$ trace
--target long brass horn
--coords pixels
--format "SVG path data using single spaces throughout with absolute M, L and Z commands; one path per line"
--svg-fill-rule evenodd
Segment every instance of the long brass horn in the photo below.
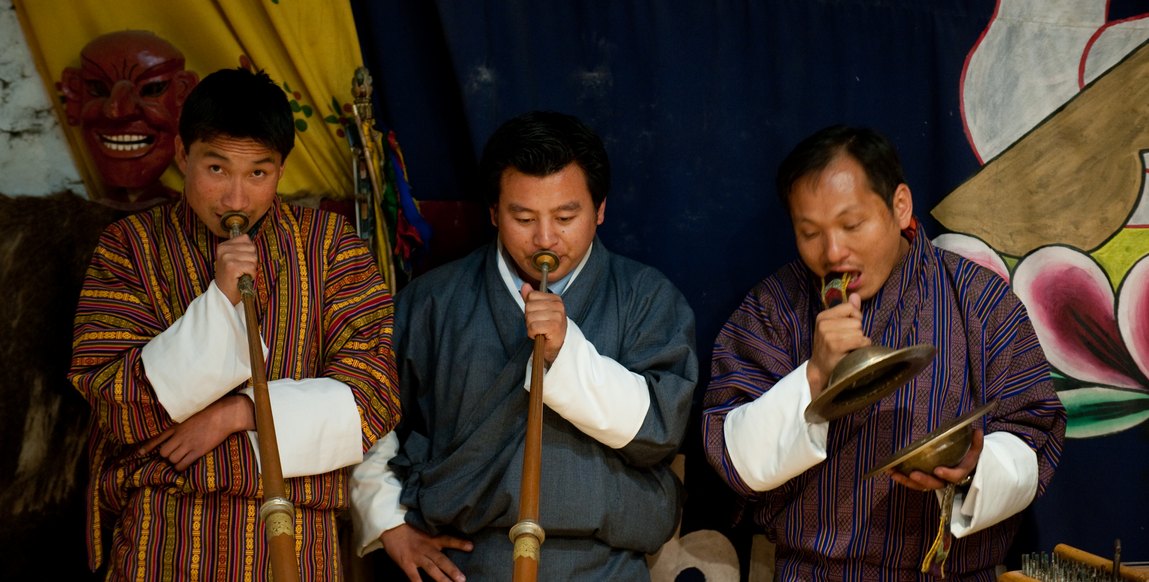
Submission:
M 545 533 L 539 522 L 539 495 L 541 472 L 543 397 L 544 347 L 545 337 L 541 334 L 534 337 L 531 385 L 528 406 L 528 414 L 520 494 L 519 521 L 511 528 L 509 536 L 514 545 L 514 559 L 513 582 L 536 582 L 541 546 L 545 538 Z M 549 272 L 558 264 L 558 256 L 550 251 L 538 251 L 532 257 L 532 263 L 541 273 L 539 291 L 546 292 Z
M 256 427 L 258 435 L 264 498 L 264 502 L 260 509 L 260 515 L 265 527 L 265 534 L 269 547 L 273 578 L 274 582 L 299 582 L 300 574 L 295 548 L 294 505 L 287 499 L 267 384 L 262 345 L 255 302 L 254 284 L 251 275 L 245 274 L 240 277 L 239 288 L 243 300 L 252 373 L 251 381 L 253 386 Z M 236 238 L 247 227 L 248 217 L 240 212 L 228 212 L 221 219 L 222 227 L 229 232 L 230 238 Z
M 897 349 L 873 345 L 854 350 L 841 359 L 831 373 L 825 389 L 807 406 L 804 415 L 808 422 L 824 422 L 836 419 L 872 404 L 908 382 L 930 363 L 936 351 L 934 346 L 925 343 Z M 828 309 L 846 300 L 850 278 L 849 272 L 824 279 L 822 293 L 823 304 Z

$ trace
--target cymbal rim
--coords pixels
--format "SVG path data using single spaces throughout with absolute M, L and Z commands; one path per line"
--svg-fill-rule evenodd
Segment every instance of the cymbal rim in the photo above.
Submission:
M 998 404 L 998 400 L 993 400 L 967 412 L 961 416 L 944 423 L 926 435 L 917 439 L 888 457 L 880 461 L 864 475 L 862 479 L 868 479 L 904 463 L 930 445 L 948 438 L 952 435 L 994 410 Z
M 806 408 L 804 414 L 806 421 L 813 423 L 831 421 L 842 417 L 873 404 L 909 382 L 929 364 L 936 352 L 934 346 L 926 344 L 919 344 L 889 351 L 878 356 L 869 358 L 864 367 L 858 367 L 844 375 L 838 376 L 842 363 L 835 369 L 827 386 Z M 841 400 L 843 393 L 854 387 L 858 380 L 870 375 L 877 376 L 885 370 L 898 365 L 905 366 L 893 378 L 882 382 L 874 382 L 864 387 L 869 388 L 869 392 Z M 856 351 L 850 354 L 865 354 Z

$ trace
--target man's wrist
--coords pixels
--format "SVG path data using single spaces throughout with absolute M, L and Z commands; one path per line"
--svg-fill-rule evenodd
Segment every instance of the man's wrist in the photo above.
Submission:
M 824 390 L 826 381 L 816 366 L 812 365 L 812 363 L 808 363 L 806 369 L 806 379 L 809 387 L 811 399 L 815 398 Z
M 248 396 L 241 394 L 237 394 L 232 397 L 239 400 L 234 404 L 236 423 L 236 432 L 255 430 L 255 416 L 254 403 Z

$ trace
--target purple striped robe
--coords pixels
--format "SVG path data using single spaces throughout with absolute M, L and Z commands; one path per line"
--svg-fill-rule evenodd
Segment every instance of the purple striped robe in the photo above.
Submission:
M 223 241 L 210 232 L 183 201 L 127 217 L 106 229 L 93 255 L 78 305 L 70 379 L 91 405 L 89 512 L 89 549 L 93 570 L 104 560 L 100 529 L 112 529 L 111 579 L 149 579 L 172 576 L 182 580 L 267 580 L 270 576 L 269 556 L 258 511 L 263 491 L 253 448 L 245 435 L 237 432 L 181 473 L 159 455 L 135 453 L 140 444 L 174 424 L 160 404 L 142 368 L 141 349 L 151 339 L 172 325 L 213 280 L 216 245 Z M 253 236 L 261 264 L 255 280 L 261 334 L 270 351 L 266 359 L 267 379 L 331 377 L 349 386 L 360 413 L 364 451 L 395 426 L 400 416 L 391 340 L 393 305 L 370 253 L 341 216 L 279 203 L 273 205 Z M 296 546 L 305 580 L 342 580 L 335 513 L 349 505 L 347 467 L 338 471 L 286 480 L 287 497 L 296 505 Z
M 917 570 L 938 529 L 940 507 L 934 492 L 917 492 L 900 486 L 884 475 L 863 480 L 863 475 L 882 460 L 946 422 L 992 399 L 1001 402 L 984 424 L 985 432 L 1009 431 L 1037 451 L 1040 496 L 1051 479 L 1061 453 L 1066 415 L 1053 389 L 1048 365 L 1024 308 L 1002 278 L 972 262 L 933 246 L 919 227 L 905 231 L 911 248 L 876 296 L 862 303 L 863 329 L 876 345 L 899 348 L 925 342 L 938 347 L 934 361 L 910 383 L 873 405 L 830 423 L 827 439 L 827 459 L 775 489 L 761 494 L 748 488 L 737 473 L 726 451 L 723 423 L 728 412 L 758 397 L 811 356 L 813 325 L 820 308 L 820 281 L 798 260 L 754 286 L 720 332 L 712 356 L 712 378 L 704 397 L 704 442 L 710 463 L 744 501 L 744 510 L 776 545 L 777 573 L 782 580 L 908 580 L 931 579 Z M 945 569 L 948 580 L 995 580 L 993 566 L 1002 562 L 1020 520 L 1016 516 L 954 542 Z

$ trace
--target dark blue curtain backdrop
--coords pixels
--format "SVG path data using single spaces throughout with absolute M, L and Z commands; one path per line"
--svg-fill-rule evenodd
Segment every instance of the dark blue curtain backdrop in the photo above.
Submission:
M 795 256 L 790 223 L 778 204 L 772 181 L 777 163 L 797 140 L 825 125 L 840 122 L 871 126 L 889 135 L 902 154 L 917 213 L 932 236 L 942 232 L 928 210 L 979 168 L 964 134 L 959 107 L 959 83 L 964 60 L 995 11 L 994 0 L 568 1 L 564 2 L 352 0 L 365 59 L 375 79 L 378 117 L 395 130 L 403 147 L 415 196 L 425 201 L 470 199 L 475 161 L 488 135 L 504 120 L 529 109 L 550 109 L 573 113 L 598 130 L 605 140 L 616 172 L 600 236 L 611 249 L 662 269 L 685 294 L 697 314 L 699 352 L 705 376 L 713 340 L 723 322 L 755 282 Z M 1091 510 L 1077 518 L 1059 516 L 1061 507 L 1081 505 L 1089 484 L 1078 478 L 1056 478 L 1051 493 L 1040 502 L 1020 543 L 1047 551 L 1060 541 L 1098 553 L 1111 552 L 1114 537 L 1122 536 L 1128 558 L 1149 559 L 1149 539 L 1144 512 L 1131 522 L 1116 503 L 1111 515 Z M 687 507 L 682 531 L 725 527 L 731 500 L 702 459 L 697 425 L 687 437 Z M 1066 460 L 1102 460 L 1117 453 L 1095 441 L 1067 443 Z M 1111 20 L 1144 11 L 1146 2 L 1111 2 Z M 1084 488 L 1071 502 L 1069 486 Z

